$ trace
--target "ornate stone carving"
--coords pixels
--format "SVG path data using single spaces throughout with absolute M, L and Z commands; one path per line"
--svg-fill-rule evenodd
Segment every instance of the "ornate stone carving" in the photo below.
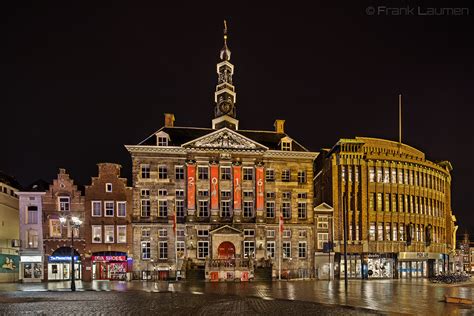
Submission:
M 225 128 L 202 137 L 183 145 L 183 147 L 193 147 L 213 149 L 226 149 L 249 150 L 266 150 L 267 148 L 241 135 L 226 128 Z

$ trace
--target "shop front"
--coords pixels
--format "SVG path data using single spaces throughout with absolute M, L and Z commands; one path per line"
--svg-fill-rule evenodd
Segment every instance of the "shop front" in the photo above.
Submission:
M 347 257 L 348 260 L 347 265 L 347 272 L 348 278 L 357 279 L 389 279 L 395 277 L 395 255 L 392 253 L 366 253 L 362 254 L 348 254 Z M 341 253 L 340 258 L 340 279 L 344 278 L 344 272 L 345 266 L 344 261 L 344 257 Z
M 41 282 L 43 278 L 43 270 L 42 255 L 21 255 L 20 258 L 20 277 L 23 282 Z
M 54 251 L 52 255 L 48 257 L 48 280 L 67 280 L 71 279 L 71 249 L 66 247 L 62 247 Z M 81 259 L 78 252 L 76 250 L 74 253 L 74 264 L 75 280 L 82 280 L 82 268 Z
M 400 252 L 398 255 L 398 273 L 399 277 L 404 279 L 409 278 L 420 278 L 433 276 L 443 272 L 444 260 L 443 261 L 444 255 L 439 253 L 417 252 Z
M 91 256 L 92 266 L 92 275 L 94 280 L 127 280 L 128 263 L 126 253 L 105 254 L 101 253 L 97 253 Z

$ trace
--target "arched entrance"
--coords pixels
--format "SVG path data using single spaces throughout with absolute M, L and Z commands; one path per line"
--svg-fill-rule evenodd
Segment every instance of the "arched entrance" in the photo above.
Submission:
M 69 280 L 71 277 L 71 248 L 67 247 L 60 247 L 51 254 L 48 258 L 48 280 Z M 74 259 L 75 263 L 74 265 L 75 279 L 78 280 L 82 279 L 82 270 L 81 259 L 80 255 L 76 249 L 74 249 Z
M 227 259 L 225 260 L 231 259 L 235 259 L 235 247 L 233 243 L 226 241 L 220 244 L 218 248 L 218 259 Z

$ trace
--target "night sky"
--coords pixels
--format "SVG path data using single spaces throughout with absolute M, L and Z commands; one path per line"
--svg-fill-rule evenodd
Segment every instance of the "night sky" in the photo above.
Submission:
M 470 182 L 473 178 L 473 123 L 471 109 L 474 104 L 473 59 L 474 8 L 471 2 L 445 1 L 444 6 L 469 7 L 468 16 L 366 15 L 367 6 L 407 6 L 406 1 L 311 2 L 311 6 L 296 6 L 296 2 L 287 2 L 283 5 L 236 7 L 233 2 L 220 1 L 206 8 L 201 0 L 192 6 L 179 2 L 176 7 L 150 6 L 71 7 L 70 1 L 58 2 L 63 7 L 48 6 L 37 0 L 34 6 L 0 8 L 3 23 L 0 76 L 2 81 L 0 134 L 1 140 L 0 170 L 14 176 L 25 186 L 40 177 L 50 182 L 62 166 L 79 184 L 90 184 L 90 177 L 97 175 L 97 162 L 117 162 L 123 165 L 123 176 L 131 177 L 131 160 L 123 144 L 136 144 L 163 125 L 163 112 L 175 113 L 177 126 L 210 127 L 214 109 L 213 94 L 217 78 L 215 69 L 222 43 L 223 18 L 228 19 L 230 48 L 235 69 L 234 81 L 237 91 L 237 112 L 241 129 L 273 130 L 274 119 L 285 119 L 288 134 L 311 150 L 334 146 L 338 139 L 362 136 L 398 140 L 398 94 L 403 93 L 403 142 L 421 150 L 431 161 L 448 160 L 453 164 L 452 207 L 462 230 L 469 229 L 474 233 L 474 217 L 471 213 L 474 202 Z

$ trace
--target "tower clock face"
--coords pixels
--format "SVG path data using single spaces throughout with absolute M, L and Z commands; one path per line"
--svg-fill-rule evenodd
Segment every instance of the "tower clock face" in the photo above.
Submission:
M 231 103 L 230 103 L 226 101 L 222 101 L 224 102 L 220 103 L 219 108 L 222 113 L 225 114 L 229 113 L 231 111 L 232 107 Z

